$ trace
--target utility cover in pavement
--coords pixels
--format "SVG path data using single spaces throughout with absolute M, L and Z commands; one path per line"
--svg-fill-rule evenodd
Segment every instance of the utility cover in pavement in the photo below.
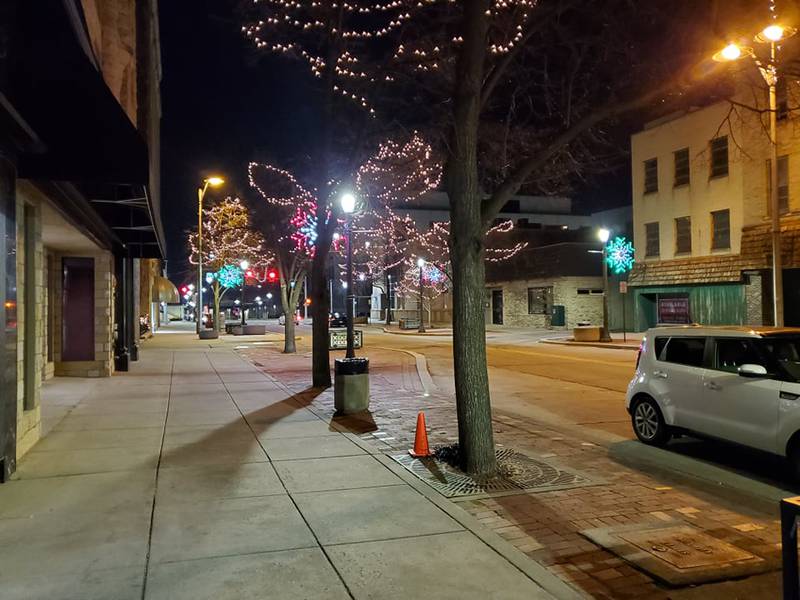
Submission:
M 676 521 L 672 524 L 664 523 L 660 524 L 633 525 L 585 530 L 580 533 L 598 545 L 611 551 L 646 572 L 671 585 L 686 585 L 726 579 L 770 571 L 779 567 L 779 548 L 771 549 L 766 552 L 762 541 L 730 531 L 722 531 L 728 540 L 719 539 L 681 521 Z M 754 551 L 757 546 L 760 551 L 761 557 Z
M 501 475 L 486 480 L 476 480 L 462 471 L 435 457 L 416 459 L 404 453 L 390 456 L 420 479 L 448 498 L 467 496 L 501 495 L 537 491 L 546 491 L 591 485 L 599 483 L 578 472 L 552 465 L 539 459 L 535 459 L 510 449 L 496 450 L 499 471 Z

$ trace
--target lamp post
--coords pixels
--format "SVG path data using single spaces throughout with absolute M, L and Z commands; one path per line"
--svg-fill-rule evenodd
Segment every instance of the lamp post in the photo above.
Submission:
M 271 300 L 273 296 L 274 295 L 270 292 L 269 291 L 266 295 L 266 298 L 269 300 Z M 267 318 L 269 318 L 269 310 L 268 308 L 268 313 Z
M 387 305 L 386 322 L 387 326 L 391 324 L 392 318 L 392 295 L 391 297 L 392 289 L 391 290 L 392 282 L 392 276 L 387 274 Z
M 423 294 L 423 273 L 425 264 L 425 260 L 420 256 L 417 261 L 417 265 L 419 270 L 419 320 L 418 333 L 425 333 L 424 319 Z
M 796 29 L 774 23 L 765 28 L 753 38 L 757 43 L 769 45 L 769 58 L 765 64 L 757 57 L 752 48 L 744 47 L 734 43 L 728 45 L 714 55 L 713 59 L 719 62 L 728 62 L 735 61 L 744 56 L 752 57 L 768 88 L 770 155 L 770 194 L 773 302 L 774 324 L 777 328 L 784 325 L 784 300 L 783 295 L 779 197 L 778 190 L 777 137 L 777 83 L 778 79 L 777 58 L 777 43 L 796 34 Z
M 598 239 L 603 243 L 602 254 L 603 280 L 603 321 L 600 338 L 601 342 L 608 342 L 612 341 L 609 333 L 608 320 L 608 295 L 609 291 L 608 278 L 607 251 L 607 245 L 610 235 L 610 231 L 605 228 L 601 228 L 598 232 Z
M 217 187 L 223 184 L 225 180 L 220 177 L 215 176 L 204 179 L 203 186 L 198 188 L 198 277 L 197 281 L 198 297 L 196 308 L 196 332 L 199 336 L 201 329 L 204 328 L 202 324 L 202 309 L 203 303 L 202 290 L 203 280 L 202 265 L 203 261 L 202 246 L 202 220 L 203 202 L 205 194 L 209 186 Z
M 243 272 L 242 276 L 241 295 L 241 302 L 240 306 L 241 316 L 241 325 L 243 328 L 246 324 L 245 319 L 245 298 L 246 272 L 249 266 L 249 262 L 246 260 L 242 260 L 240 263 L 240 267 Z
M 346 216 L 345 227 L 346 245 L 347 243 L 346 276 L 347 302 L 346 310 L 347 328 L 346 340 L 347 344 L 346 358 L 355 358 L 354 345 L 354 336 L 353 321 L 354 315 L 353 304 L 354 300 L 353 287 L 352 252 L 352 241 L 351 237 L 352 221 L 352 215 L 355 209 L 356 199 L 354 195 L 346 192 L 340 199 L 342 210 Z

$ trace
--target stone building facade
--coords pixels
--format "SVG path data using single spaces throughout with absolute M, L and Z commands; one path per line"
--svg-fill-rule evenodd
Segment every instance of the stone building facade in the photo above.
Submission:
M 41 433 L 41 382 L 54 377 L 107 377 L 137 359 L 142 263 L 146 263 L 144 287 L 151 291 L 160 271 L 163 242 L 158 193 L 159 97 L 160 68 L 156 0 L 43 0 L 33 3 L 22 0 L 8 0 L 0 5 L 0 92 L 5 100 L 0 106 L 0 232 L 4 232 L 5 260 L 0 262 L 0 362 L 0 483 L 14 472 L 17 460 L 35 444 Z M 145 313 L 152 309 L 149 297 Z

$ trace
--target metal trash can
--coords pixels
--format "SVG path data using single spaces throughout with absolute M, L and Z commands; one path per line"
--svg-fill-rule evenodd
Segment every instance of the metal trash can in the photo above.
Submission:
M 337 414 L 352 414 L 364 411 L 369 408 L 369 360 L 363 357 L 335 359 L 334 382 L 334 404 Z

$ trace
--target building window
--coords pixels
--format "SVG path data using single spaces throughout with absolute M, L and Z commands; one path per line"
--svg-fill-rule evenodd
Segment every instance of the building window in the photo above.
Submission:
M 645 223 L 645 236 L 646 240 L 645 255 L 647 257 L 656 257 L 660 255 L 660 247 L 659 226 L 659 222 Z
M 725 176 L 728 175 L 729 170 L 728 161 L 728 140 L 727 136 L 722 136 L 714 139 L 710 143 L 711 159 L 710 178 Z
M 533 288 L 528 288 L 528 314 L 550 314 L 552 301 L 552 287 L 537 287 Z
M 644 193 L 652 193 L 658 191 L 658 178 L 657 159 L 653 158 L 648 160 L 644 161 Z
M 691 253 L 691 218 L 687 216 L 675 219 L 676 245 L 675 254 L 687 254 Z
M 778 78 L 776 85 L 776 96 L 777 110 L 776 115 L 778 120 L 785 119 L 788 115 L 789 110 L 788 107 L 788 89 L 786 77 L 782 74 Z
M 689 148 L 685 148 L 674 152 L 674 186 L 676 187 L 690 184 Z
M 730 213 L 728 209 L 717 211 L 711 212 L 712 222 L 712 250 L 723 249 L 730 249 Z
M 779 212 L 782 214 L 789 212 L 789 157 L 786 155 L 778 157 L 777 167 Z M 771 214 L 771 159 L 767 159 L 766 165 L 767 167 L 767 214 Z
M 599 288 L 577 288 L 577 295 L 602 295 L 604 292 L 604 290 Z

